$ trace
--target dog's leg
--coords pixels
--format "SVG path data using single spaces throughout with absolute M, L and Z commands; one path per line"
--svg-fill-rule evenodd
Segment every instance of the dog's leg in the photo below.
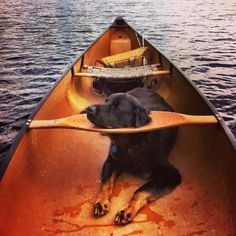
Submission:
M 110 198 L 111 196 L 114 183 L 118 175 L 118 172 L 115 167 L 113 160 L 109 157 L 108 157 L 103 166 L 102 173 L 102 177 L 101 182 L 102 180 L 101 187 L 101 188 L 96 201 L 94 205 L 94 215 L 98 217 L 105 215 L 109 210 L 110 206 Z
M 115 221 L 118 225 L 123 225 L 132 222 L 135 216 L 141 208 L 149 202 L 155 200 L 172 191 L 181 181 L 181 176 L 178 171 L 171 165 L 163 165 L 165 166 L 160 166 L 156 169 L 151 178 L 148 182 L 135 191 L 134 195 L 129 203 L 128 207 L 121 210 L 116 214 Z

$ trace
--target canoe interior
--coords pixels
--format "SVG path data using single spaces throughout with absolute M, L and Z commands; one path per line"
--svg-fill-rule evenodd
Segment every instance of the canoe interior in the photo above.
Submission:
M 234 182 L 236 178 L 236 158 L 234 149 L 220 125 L 180 127 L 176 144 L 170 155 L 170 160 L 181 172 L 183 181 L 172 193 L 144 207 L 136 217 L 133 223 L 123 227 L 115 226 L 114 221 L 114 215 L 132 197 L 132 193 L 145 181 L 136 177 L 126 174 L 122 175 L 116 183 L 112 196 L 110 213 L 101 218 L 94 218 L 92 214 L 92 207 L 99 190 L 101 168 L 107 155 L 109 144 L 108 138 L 99 134 L 70 129 L 37 129 L 26 132 L 18 145 L 6 172 L 0 184 L 0 229 L 1 235 L 83 235 L 202 235 L 236 235 L 236 188 Z M 128 26 L 119 29 L 110 27 L 84 54 L 65 75 L 41 106 L 36 114 L 35 119 L 53 119 L 76 114 L 90 104 L 103 102 L 104 98 L 93 93 L 91 89 L 91 78 L 74 78 L 72 73 L 81 71 L 81 65 L 94 65 L 97 59 L 110 55 L 110 40 L 120 29 L 130 38 L 132 49 L 137 48 L 138 44 L 134 30 Z M 211 110 L 198 93 L 173 64 L 147 42 L 145 43 L 151 50 L 151 63 L 162 63 L 162 69 L 171 69 L 171 76 L 162 76 L 153 88 L 167 100 L 177 112 L 182 112 L 187 114 L 202 115 L 212 114 Z

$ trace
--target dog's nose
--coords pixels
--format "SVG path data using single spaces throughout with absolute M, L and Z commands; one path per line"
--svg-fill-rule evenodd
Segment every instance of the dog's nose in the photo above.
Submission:
M 87 113 L 93 114 L 96 113 L 96 106 L 94 105 L 90 106 L 87 108 Z

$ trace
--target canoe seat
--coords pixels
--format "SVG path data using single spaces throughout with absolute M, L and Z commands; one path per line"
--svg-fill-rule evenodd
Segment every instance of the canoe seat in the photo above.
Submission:
M 161 65 L 157 64 L 153 64 L 155 65 L 149 65 L 136 67 L 126 68 L 109 68 L 90 66 L 86 66 L 84 67 L 85 71 L 83 72 L 75 73 L 74 76 L 79 77 L 91 77 L 109 79 L 129 79 L 140 78 L 144 77 L 162 75 L 166 75 L 170 74 L 170 70 L 160 70 L 157 68 Z
M 102 64 L 104 67 L 117 68 L 123 68 L 127 66 L 133 67 L 142 66 L 145 59 L 146 64 L 148 64 L 150 60 L 150 51 L 148 47 L 141 47 L 139 48 L 124 52 L 109 56 L 101 58 L 101 59 L 97 61 Z

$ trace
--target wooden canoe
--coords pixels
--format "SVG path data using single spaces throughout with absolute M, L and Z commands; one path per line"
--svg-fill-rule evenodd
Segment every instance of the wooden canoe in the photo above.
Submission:
M 110 212 L 106 216 L 99 218 L 94 218 L 92 212 L 93 205 L 100 186 L 100 172 L 108 151 L 109 143 L 108 138 L 97 133 L 65 128 L 55 129 L 28 129 L 30 120 L 44 120 L 61 118 L 77 114 L 90 104 L 102 103 L 106 97 L 95 94 L 91 88 L 93 78 L 83 69 L 85 65 L 94 66 L 101 59 L 127 51 L 139 48 L 142 40 L 140 35 L 122 19 L 118 18 L 76 61 L 64 74 L 61 78 L 43 99 L 22 129 L 11 148 L 8 156 L 1 166 L 0 201 L 0 235 L 8 236 L 19 235 L 147 235 L 236 235 L 236 143 L 230 131 L 213 107 L 186 76 L 158 50 L 145 40 L 145 45 L 150 51 L 149 63 L 158 64 L 160 71 L 165 71 L 145 79 L 145 84 L 150 84 L 150 80 L 155 80 L 152 89 L 161 94 L 177 112 L 192 115 L 215 115 L 218 119 L 218 125 L 196 125 L 180 127 L 176 144 L 170 156 L 171 162 L 178 168 L 182 175 L 183 181 L 173 192 L 143 208 L 135 218 L 134 222 L 125 226 L 117 226 L 114 222 L 114 217 L 117 211 L 126 203 L 143 180 L 127 174 L 120 177 L 115 186 L 112 196 Z M 125 40 L 119 44 L 120 34 Z

